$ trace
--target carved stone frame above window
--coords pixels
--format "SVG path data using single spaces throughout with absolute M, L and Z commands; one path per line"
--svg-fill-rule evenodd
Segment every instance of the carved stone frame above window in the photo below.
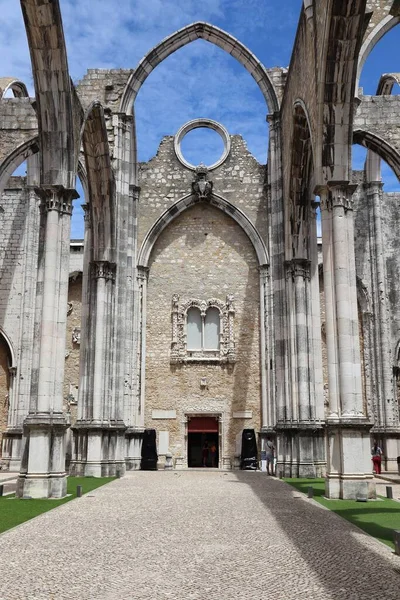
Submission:
M 234 363 L 236 359 L 234 333 L 234 316 L 235 312 L 233 295 L 227 295 L 225 302 L 215 298 L 204 300 L 193 298 L 187 299 L 180 301 L 180 295 L 174 294 L 172 298 L 172 336 L 170 360 L 171 364 L 195 362 Z M 215 350 L 207 350 L 203 348 L 196 350 L 187 350 L 187 315 L 190 308 L 199 308 L 202 318 L 204 318 L 209 308 L 215 308 L 219 311 L 220 319 L 220 333 L 219 348 Z

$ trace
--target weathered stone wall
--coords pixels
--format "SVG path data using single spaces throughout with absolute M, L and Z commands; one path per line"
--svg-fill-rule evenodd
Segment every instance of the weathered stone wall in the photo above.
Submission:
M 2 451 L 2 435 L 7 426 L 9 399 L 9 381 L 10 377 L 9 372 L 9 352 L 7 344 L 2 336 L 0 334 L 0 458 Z
M 236 434 L 245 427 L 260 428 L 260 363 L 259 330 L 259 276 L 255 252 L 247 236 L 233 219 L 207 204 L 200 204 L 184 212 L 161 234 L 152 253 L 149 275 L 147 309 L 146 417 L 145 426 L 162 430 L 168 430 L 170 434 L 170 448 L 174 455 L 182 455 L 184 439 L 183 420 L 185 413 L 208 411 L 221 412 L 224 416 L 226 436 L 226 454 L 233 459 Z M 173 294 L 179 294 L 181 299 L 197 298 L 206 300 L 215 297 L 225 301 L 226 294 L 235 294 L 235 309 L 234 326 L 237 349 L 237 361 L 234 367 L 221 365 L 197 364 L 171 365 L 169 355 L 171 344 L 171 302 Z M 152 410 L 176 410 L 176 419 L 166 421 L 152 420 Z M 252 411 L 252 419 L 231 419 L 234 411 Z M 202 389 L 200 380 L 206 378 L 207 386 Z
M 205 201 L 188 209 L 173 220 L 158 238 L 150 256 L 147 307 L 145 402 L 145 426 L 169 432 L 170 449 L 176 457 L 186 456 L 184 414 L 208 411 L 222 415 L 224 457 L 234 460 L 236 435 L 245 427 L 253 427 L 259 432 L 261 423 L 260 342 L 259 306 L 260 298 L 258 261 L 252 243 L 238 224 L 229 216 Z M 181 302 L 194 298 L 205 300 L 216 298 L 225 302 L 227 294 L 233 294 L 235 299 L 234 331 L 236 343 L 236 363 L 232 365 L 198 363 L 170 364 L 170 354 L 172 335 L 171 311 L 173 294 L 179 294 Z M 181 198 L 191 194 L 194 173 L 181 165 L 175 155 L 172 136 L 162 139 L 157 155 L 148 163 L 140 165 L 139 180 L 141 191 L 138 212 L 138 245 L 139 249 L 145 236 L 164 211 Z M 213 193 L 220 195 L 244 212 L 266 241 L 268 231 L 265 190 L 265 168 L 254 159 L 240 136 L 231 136 L 231 154 L 221 166 L 209 173 L 208 178 L 213 181 Z M 166 420 L 152 419 L 153 410 L 176 410 L 176 418 Z M 246 418 L 233 418 L 233 412 L 249 411 Z
M 180 164 L 175 155 L 173 143 L 173 136 L 163 138 L 156 156 L 148 162 L 139 164 L 139 183 L 141 187 L 140 202 L 138 212 L 138 249 L 149 230 L 162 213 L 178 200 L 192 193 L 191 185 L 194 178 L 194 173 Z M 231 151 L 227 159 L 221 166 L 209 173 L 209 179 L 214 182 L 213 192 L 223 197 L 244 212 L 258 230 L 265 241 L 267 240 L 267 211 L 265 189 L 266 168 L 259 164 L 248 150 L 245 142 L 241 136 L 234 134 L 231 138 Z
M 0 258 L 0 325 L 10 340 L 16 352 L 20 352 L 20 329 L 23 316 L 23 301 L 26 291 L 25 287 L 29 282 L 29 274 L 25 273 L 27 254 L 25 234 L 29 198 L 25 187 L 26 181 L 24 177 L 12 177 L 7 188 L 1 196 L 0 205 L 0 223 L 1 235 Z
M 397 95 L 381 95 L 379 96 L 361 96 L 361 102 L 357 110 L 354 122 L 354 129 L 361 129 L 375 134 L 382 138 L 400 153 L 400 125 L 399 121 L 400 107 L 400 97 Z
M 32 99 L 26 98 L 5 98 L 0 101 L 0 162 L 12 152 L 20 145 L 35 137 L 38 134 L 36 114 L 32 105 Z
M 63 394 L 66 408 L 71 410 L 71 419 L 74 421 L 76 417 L 76 412 L 77 392 L 79 381 L 79 365 L 80 343 L 81 314 L 82 298 L 82 275 L 78 274 L 70 278 L 68 292 L 68 306 L 66 336 L 66 348 L 65 369 Z M 68 397 L 71 393 L 74 397 Z

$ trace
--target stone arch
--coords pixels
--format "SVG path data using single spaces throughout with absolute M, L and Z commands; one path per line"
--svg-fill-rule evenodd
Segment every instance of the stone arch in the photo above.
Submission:
M 310 183 L 314 172 L 313 145 L 311 134 L 310 123 L 306 107 L 301 100 L 297 100 L 294 105 L 291 161 L 289 193 L 289 237 L 288 243 L 291 247 L 290 258 L 307 258 L 308 248 L 310 209 Z
M 34 80 L 40 143 L 41 183 L 49 185 L 61 185 L 67 188 L 74 188 L 75 182 L 77 155 L 77 133 L 74 124 L 74 117 L 77 112 L 74 103 L 76 99 L 73 93 L 69 74 L 59 0 L 21 0 L 21 4 L 29 46 Z
M 91 217 L 93 260 L 103 260 L 112 261 L 115 248 L 115 180 L 112 168 L 103 108 L 100 103 L 95 102 L 88 109 L 82 130 L 82 137 L 86 169 L 88 194 Z
M 353 136 L 353 142 L 363 146 L 372 151 L 385 161 L 392 169 L 400 182 L 400 153 L 391 145 L 379 136 L 373 133 L 359 129 L 354 131 Z
M 342 181 L 350 179 L 351 165 L 351 136 L 354 111 L 354 92 L 357 73 L 357 58 L 361 47 L 365 21 L 365 0 L 355 0 L 351 3 L 336 1 L 332 3 L 329 31 L 326 42 L 326 56 L 324 69 L 323 100 L 324 104 L 323 111 L 322 168 L 325 181 L 333 180 Z
M 0 325 L 0 336 L 4 341 L 6 345 L 8 350 L 9 362 L 9 368 L 11 369 L 15 369 L 17 365 L 16 356 L 11 339 L 10 338 L 6 333 L 2 327 Z
M 147 269 L 151 253 L 155 243 L 162 232 L 174 219 L 184 211 L 198 203 L 198 198 L 192 195 L 187 195 L 179 200 L 167 209 L 159 218 L 148 232 L 143 241 L 138 257 L 138 268 Z M 247 235 L 253 246 L 260 266 L 269 264 L 269 259 L 267 249 L 259 233 L 253 224 L 243 212 L 224 198 L 216 194 L 213 194 L 210 201 L 210 205 L 219 209 L 230 216 L 237 222 Z
M 400 16 L 394 16 L 389 14 L 376 25 L 363 42 L 359 53 L 358 60 L 356 80 L 355 91 L 358 92 L 358 90 L 361 73 L 367 58 L 373 49 L 383 36 L 400 23 Z
M 391 95 L 393 88 L 396 83 L 400 85 L 400 73 L 388 73 L 382 75 L 379 82 L 377 90 L 376 95 Z
M 13 78 L 0 78 L 0 99 L 4 98 L 8 90 L 12 90 L 14 97 L 19 98 L 25 97 L 29 97 L 28 91 L 26 85 L 21 81 L 17 79 Z
M 3 160 L 0 164 L 0 196 L 4 189 L 4 187 L 9 179 L 17 168 L 28 158 L 32 155 L 38 153 L 40 150 L 39 144 L 40 144 L 39 136 L 34 136 L 34 137 L 21 144 L 8 155 Z M 86 168 L 80 159 L 78 162 L 78 173 L 81 180 L 86 194 L 88 188 Z
M 276 92 L 266 69 L 251 51 L 234 37 L 214 25 L 204 22 L 195 22 L 177 31 L 163 40 L 144 57 L 130 76 L 121 99 L 120 112 L 130 114 L 136 97 L 142 85 L 153 69 L 174 52 L 197 39 L 202 39 L 219 47 L 236 58 L 255 80 L 265 99 L 270 113 L 278 112 L 279 104 Z

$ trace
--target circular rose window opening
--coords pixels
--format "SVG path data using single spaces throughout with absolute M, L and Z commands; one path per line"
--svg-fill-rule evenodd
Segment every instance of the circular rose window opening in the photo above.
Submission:
M 230 148 L 230 140 L 229 135 L 225 128 L 217 122 L 207 119 L 196 119 L 185 124 L 178 132 L 175 137 L 174 144 L 176 154 L 179 161 L 186 167 L 193 170 L 199 165 L 203 164 L 207 166 L 208 170 L 214 169 L 222 164 L 229 154 Z

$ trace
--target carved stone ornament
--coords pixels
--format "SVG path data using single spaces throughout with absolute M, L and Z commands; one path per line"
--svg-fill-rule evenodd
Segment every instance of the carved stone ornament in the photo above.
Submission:
M 80 343 L 81 334 L 81 330 L 79 327 L 75 327 L 72 332 L 72 342 L 79 345 Z
M 234 296 L 231 294 L 227 295 L 225 302 L 215 298 L 211 298 L 207 300 L 202 300 L 195 298 L 186 299 L 181 301 L 178 294 L 172 295 L 172 311 L 171 315 L 172 329 L 172 337 L 170 359 L 171 364 L 197 362 L 235 363 L 236 359 L 236 354 L 234 334 L 234 316 L 235 312 L 234 303 Z M 214 308 L 218 309 L 220 316 L 220 340 L 219 349 L 213 350 L 207 350 L 203 349 L 195 350 L 187 350 L 187 314 L 189 309 L 194 307 L 198 308 L 203 319 L 208 308 Z
M 207 176 L 208 170 L 206 166 L 201 163 L 196 169 L 196 174 L 195 179 L 192 183 L 192 190 L 195 195 L 201 200 L 205 200 L 210 198 L 212 193 L 213 186 L 213 182 L 207 180 Z
M 91 270 L 92 278 L 97 279 L 103 278 L 110 281 L 115 281 L 116 267 L 115 263 L 111 263 L 107 261 L 93 261 L 91 264 Z

